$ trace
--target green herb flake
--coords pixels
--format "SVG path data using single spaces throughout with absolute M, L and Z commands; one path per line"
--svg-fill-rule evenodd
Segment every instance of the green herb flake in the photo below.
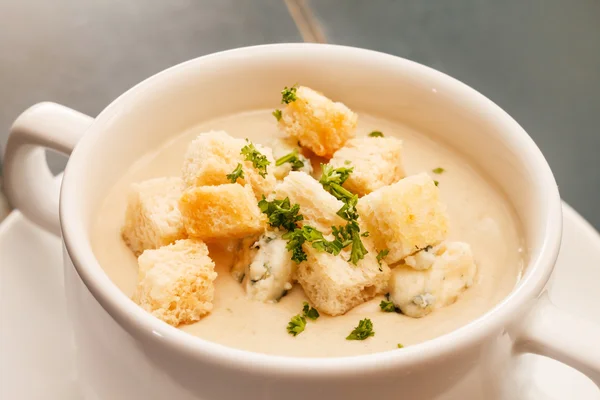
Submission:
M 385 312 L 395 312 L 396 310 L 396 308 L 393 302 L 391 301 L 382 300 L 379 305 L 382 311 Z
M 266 156 L 261 153 L 255 148 L 254 144 L 245 139 L 249 143 L 241 149 L 241 154 L 245 156 L 245 161 L 251 161 L 254 168 L 258 170 L 260 176 L 265 178 L 267 173 L 267 167 L 270 163 Z
M 383 133 L 379 131 L 373 131 L 367 136 L 372 137 L 384 137 Z
M 303 305 L 303 314 L 305 317 L 310 319 L 314 321 L 314 320 L 318 319 L 320 315 L 317 309 L 310 306 L 308 302 L 304 302 Z
M 398 343 L 397 346 L 399 348 L 404 348 L 404 345 L 400 343 Z
M 304 167 L 304 162 L 299 154 L 298 149 L 294 149 L 292 152 L 276 160 L 275 166 L 280 166 L 286 163 L 290 163 L 294 172 Z
M 436 180 L 434 180 L 434 183 L 436 187 L 439 186 L 439 182 Z
M 293 231 L 297 228 L 296 223 L 304 219 L 304 218 L 299 212 L 301 207 L 297 204 L 292 205 L 288 197 L 282 200 L 267 201 L 263 194 L 263 198 L 258 202 L 258 206 L 262 213 L 267 215 L 270 226 L 276 228 L 283 228 L 289 231 Z
M 432 172 L 436 174 L 441 174 L 446 171 L 445 170 L 445 169 L 441 167 L 438 167 L 432 170 Z
M 346 340 L 364 340 L 376 334 L 373 331 L 373 325 L 370 319 L 364 319 L 359 322 L 357 327 L 346 337 Z
M 299 314 L 293 317 L 292 317 L 290 321 L 287 326 L 287 330 L 290 335 L 296 336 L 305 330 L 306 322 L 306 321 L 305 317 Z
M 376 258 L 379 264 L 380 266 L 381 264 L 382 259 L 384 259 L 389 253 L 389 249 L 386 249 L 379 251 L 377 256 Z
M 278 109 L 275 109 L 272 113 L 272 115 L 277 119 L 275 120 L 280 121 L 282 117 L 282 111 Z
M 295 85 L 289 88 L 286 86 L 281 92 L 282 96 L 282 100 L 281 103 L 284 104 L 288 104 L 297 100 L 297 94 L 296 96 L 297 89 L 297 85 Z
M 238 163 L 236 168 L 234 169 L 232 173 L 226 175 L 226 178 L 232 182 L 230 183 L 236 183 L 237 179 L 244 179 L 244 174 L 241 163 Z

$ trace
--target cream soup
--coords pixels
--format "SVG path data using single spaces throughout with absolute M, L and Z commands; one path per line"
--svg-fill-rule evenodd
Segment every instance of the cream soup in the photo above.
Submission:
M 197 323 L 179 327 L 185 332 L 221 344 L 246 350 L 279 355 L 310 357 L 347 356 L 398 349 L 398 343 L 406 346 L 429 340 L 454 330 L 482 315 L 507 296 L 521 276 L 525 258 L 517 219 L 509 204 L 498 190 L 459 154 L 424 135 L 396 122 L 360 114 L 356 137 L 364 136 L 374 130 L 402 139 L 404 143 L 404 165 L 407 175 L 428 172 L 438 181 L 442 201 L 447 205 L 450 218 L 449 240 L 457 240 L 471 244 L 478 270 L 474 285 L 465 291 L 454 304 L 437 310 L 422 318 L 411 318 L 401 314 L 381 312 L 379 304 L 383 297 L 379 296 L 337 317 L 323 315 L 316 321 L 308 320 L 305 331 L 295 337 L 288 334 L 286 327 L 291 317 L 301 313 L 303 301 L 307 300 L 301 287 L 297 283 L 279 303 L 263 303 L 248 299 L 242 286 L 229 274 L 233 259 L 233 244 L 209 245 L 210 256 L 215 262 L 218 275 L 215 284 L 214 310 Z M 129 187 L 132 183 L 156 177 L 180 175 L 186 146 L 200 133 L 211 130 L 225 130 L 232 136 L 244 138 L 267 146 L 279 134 L 270 109 L 233 115 L 205 122 L 178 136 L 136 162 L 112 188 L 102 205 L 92 233 L 93 250 L 99 262 L 112 281 L 129 297 L 133 294 L 137 281 L 137 259 L 122 240 L 120 231 L 123 224 Z M 344 339 L 364 317 L 373 321 L 374 336 L 362 341 L 350 341 Z M 444 168 L 442 175 L 431 172 L 438 167 Z

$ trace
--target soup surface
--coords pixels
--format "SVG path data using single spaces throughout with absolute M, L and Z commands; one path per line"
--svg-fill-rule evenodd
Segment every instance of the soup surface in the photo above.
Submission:
M 234 254 L 225 246 L 209 245 L 210 256 L 215 261 L 217 274 L 213 311 L 197 323 L 181 327 L 186 332 L 217 343 L 246 350 L 272 354 L 307 357 L 346 356 L 397 349 L 399 344 L 406 346 L 425 341 L 455 330 L 483 314 L 509 294 L 521 276 L 525 258 L 517 219 L 503 195 L 483 176 L 457 153 L 424 135 L 398 123 L 361 114 L 356 137 L 361 137 L 374 130 L 382 131 L 386 136 L 398 137 L 404 141 L 404 165 L 407 175 L 428 172 L 438 181 L 442 200 L 447 205 L 450 218 L 449 240 L 457 240 L 471 244 L 478 269 L 475 283 L 461 295 L 455 304 L 437 310 L 422 318 L 412 318 L 396 313 L 384 313 L 379 306 L 381 295 L 353 309 L 344 315 L 335 317 L 323 315 L 316 321 L 308 321 L 305 332 L 295 337 L 288 334 L 286 327 L 291 317 L 300 313 L 305 296 L 298 284 L 277 304 L 263 303 L 248 299 L 243 288 L 229 273 Z M 123 225 L 129 187 L 131 183 L 157 177 L 180 175 L 186 146 L 199 134 L 209 130 L 226 130 L 230 135 L 266 145 L 279 134 L 270 109 L 233 115 L 205 122 L 181 134 L 136 162 L 112 188 L 101 207 L 92 234 L 93 250 L 102 267 L 117 286 L 129 297 L 133 294 L 137 281 L 137 259 L 121 239 L 120 230 Z M 363 317 L 371 319 L 375 335 L 364 341 L 344 340 Z M 438 175 L 430 172 L 439 166 L 446 171 Z

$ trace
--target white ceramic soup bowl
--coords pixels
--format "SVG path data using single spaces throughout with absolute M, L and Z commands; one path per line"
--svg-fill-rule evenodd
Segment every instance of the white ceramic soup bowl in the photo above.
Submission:
M 77 346 L 78 371 L 88 399 L 366 399 L 420 399 L 447 398 L 456 386 L 468 379 L 490 398 L 499 397 L 498 382 L 506 374 L 510 359 L 523 351 L 547 355 L 581 370 L 596 381 L 600 382 L 600 328 L 570 316 L 552 306 L 542 292 L 557 259 L 561 235 L 561 204 L 558 190 L 550 168 L 534 142 L 510 116 L 481 94 L 447 75 L 402 58 L 361 49 L 329 45 L 281 44 L 237 49 L 202 57 L 165 70 L 124 93 L 94 119 L 53 103 L 36 104 L 16 120 L 8 143 L 5 166 L 6 190 L 10 200 L 27 218 L 63 238 L 66 292 Z M 425 343 L 383 353 L 339 358 L 295 358 L 254 353 L 227 347 L 191 336 L 158 320 L 138 307 L 110 281 L 93 254 L 89 238 L 98 209 L 110 188 L 136 160 L 172 137 L 204 120 L 245 110 L 276 107 L 282 87 L 297 82 L 322 91 L 357 111 L 396 119 L 453 147 L 495 182 L 515 209 L 522 226 L 528 260 L 525 274 L 510 295 L 485 315 L 455 331 Z M 44 160 L 43 147 L 71 155 L 63 178 L 60 198 Z

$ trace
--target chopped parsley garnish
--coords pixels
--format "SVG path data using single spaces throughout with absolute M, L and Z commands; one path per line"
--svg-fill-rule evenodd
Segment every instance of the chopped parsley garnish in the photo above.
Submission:
M 297 100 L 297 96 L 296 93 L 297 89 L 297 85 L 295 85 L 289 88 L 287 86 L 281 91 L 282 97 L 282 104 L 288 104 Z
M 438 167 L 432 170 L 432 172 L 436 174 L 442 174 L 445 170 L 445 169 L 441 167 Z
M 398 343 L 397 346 L 399 348 L 404 348 L 404 346 L 402 344 Z
M 305 317 L 299 314 L 293 317 L 292 317 L 290 321 L 287 326 L 287 330 L 290 335 L 296 336 L 302 332 L 304 331 L 306 325 L 306 321 Z
M 372 137 L 384 137 L 383 133 L 379 131 L 373 131 L 367 136 Z
M 436 180 L 434 180 L 434 183 L 436 187 L 439 186 L 439 182 Z
M 381 260 L 385 258 L 389 253 L 389 249 L 385 249 L 380 251 L 379 251 L 377 256 L 376 258 L 379 264 L 380 266 L 381 264 Z
M 250 143 L 246 138 L 248 144 L 241 149 L 241 154 L 245 156 L 245 160 L 252 162 L 254 168 L 258 170 L 259 174 L 262 178 L 266 177 L 267 171 L 267 167 L 270 163 L 266 156 L 259 152 L 255 147 L 253 143 Z
M 310 319 L 314 321 L 314 320 L 318 319 L 320 315 L 317 309 L 310 306 L 308 302 L 304 302 L 303 305 L 303 314 L 305 317 Z
M 244 174 L 241 163 L 238 163 L 237 167 L 234 169 L 232 173 L 226 175 L 226 178 L 232 182 L 232 183 L 236 183 L 237 179 L 244 179 Z
M 364 246 L 361 240 L 360 228 L 357 222 L 359 216 L 356 207 L 358 200 L 358 196 L 346 189 L 341 187 L 353 171 L 353 167 L 347 168 L 348 167 L 333 168 L 331 165 L 322 165 L 322 175 L 319 181 L 325 189 L 335 197 L 345 203 L 340 210 L 338 210 L 337 215 L 349 222 L 345 227 L 332 227 L 334 236 L 344 247 L 352 244 L 350 262 L 356 265 L 359 260 L 363 259 L 368 252 Z M 369 234 L 365 232 L 365 236 Z
M 318 250 L 327 252 L 337 256 L 344 247 L 337 240 L 329 241 L 324 237 L 322 233 L 312 226 L 305 225 L 301 228 L 298 228 L 293 231 L 289 231 L 282 236 L 282 238 L 288 240 L 286 247 L 286 249 L 292 253 L 291 259 L 297 263 L 307 260 L 307 256 L 302 247 L 305 242 L 311 243 L 312 247 Z
M 280 121 L 282 117 L 282 111 L 278 109 L 277 109 L 273 111 L 272 114 L 276 119 L 278 121 Z
M 396 308 L 393 302 L 388 300 L 382 300 L 379 305 L 382 311 L 385 312 L 395 312 L 396 310 Z
M 373 325 L 370 319 L 364 319 L 359 322 L 357 327 L 346 337 L 346 340 L 364 340 L 376 334 L 373 331 Z
M 300 208 L 298 204 L 291 205 L 290 201 L 288 197 L 282 200 L 267 201 L 263 194 L 263 198 L 258 202 L 258 206 L 262 213 L 267 215 L 270 226 L 276 228 L 283 228 L 289 231 L 294 231 L 296 228 L 296 222 L 303 220 L 303 216 L 299 214 Z
M 299 154 L 298 149 L 294 149 L 292 152 L 276 160 L 275 166 L 279 166 L 285 163 L 290 163 L 292 166 L 292 171 L 296 171 L 304 167 L 304 161 L 300 158 Z

